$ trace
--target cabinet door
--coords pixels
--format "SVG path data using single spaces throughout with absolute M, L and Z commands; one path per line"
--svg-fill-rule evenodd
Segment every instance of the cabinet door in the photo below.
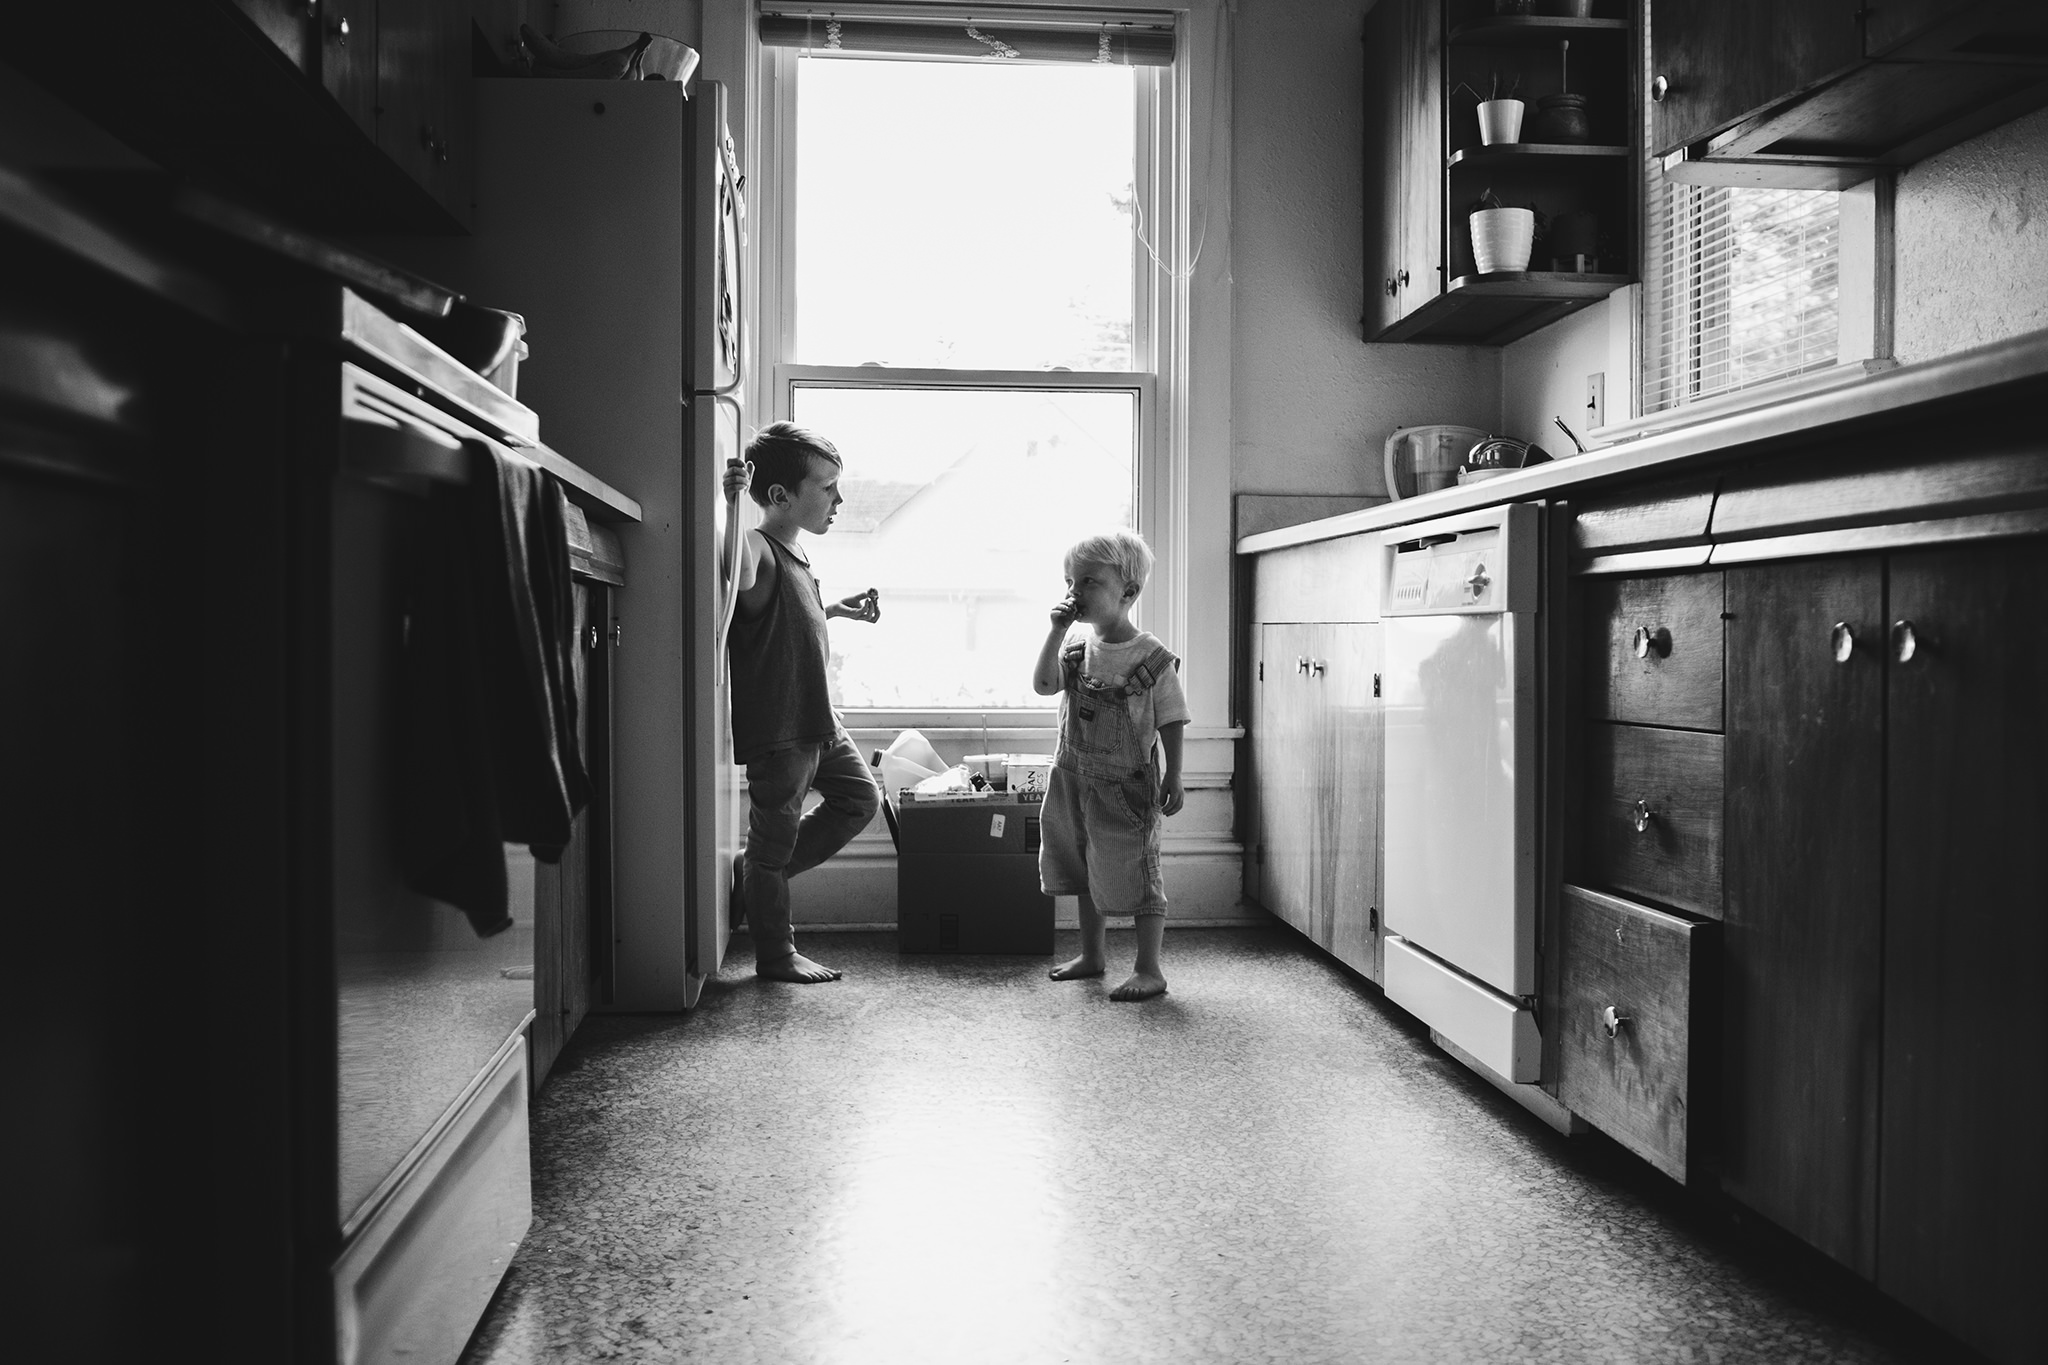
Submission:
M 1312 744 L 1317 767 L 1314 795 L 1321 820 L 1315 937 L 1341 961 L 1376 981 L 1380 979 L 1378 944 L 1380 810 L 1383 779 L 1383 731 L 1379 684 L 1381 661 L 1380 627 L 1374 623 L 1318 626 L 1311 678 L 1321 697 Z
M 455 0 L 422 0 L 405 6 L 380 6 L 376 47 L 377 138 L 380 149 L 465 223 L 470 218 L 471 108 L 467 9 Z
M 1857 7 L 1840 0 L 1653 0 L 1651 11 L 1652 82 L 1661 77 L 1668 82 L 1668 93 L 1654 105 L 1653 140 L 1659 154 L 1701 139 L 1753 111 L 1795 93 L 1861 59 L 1862 45 Z
M 1882 565 L 1874 557 L 1739 569 L 1728 572 L 1724 914 L 1725 986 L 1723 1184 L 1732 1195 L 1864 1275 L 1875 1273 L 1883 785 Z M 1838 662 L 1832 631 L 1839 621 L 1854 634 L 1847 660 Z
M 1405 267 L 1406 198 L 1412 191 L 1400 149 L 1405 131 L 1406 16 L 1416 0 L 1382 0 L 1366 17 L 1363 37 L 1364 119 L 1363 161 L 1365 294 L 1362 332 L 1370 340 L 1404 314 L 1400 273 Z
M 367 136 L 374 138 L 378 135 L 378 7 L 373 0 L 324 0 L 316 20 L 318 72 L 322 85 Z
M 1912 623 L 1912 656 L 1889 663 L 1880 1279 L 1884 1289 L 1997 1360 L 2030 1359 L 2048 1337 L 2048 1262 L 2040 1232 L 2048 1213 L 2048 1071 L 2040 1052 L 2048 1037 L 2048 995 L 2039 982 L 2048 951 L 2048 734 L 2040 684 L 2048 675 L 2048 544 L 2038 542 L 1899 555 L 1890 563 L 1890 619 Z
M 1405 67 L 1399 85 L 1401 124 L 1398 179 L 1404 188 L 1403 226 L 1400 240 L 1399 303 L 1402 317 L 1435 298 L 1444 290 L 1444 190 L 1446 174 L 1445 122 L 1442 69 L 1442 0 L 1408 0 L 1404 13 L 1404 35 L 1401 46 Z
M 1304 934 L 1313 934 L 1312 909 L 1315 898 L 1315 844 L 1320 815 L 1316 786 L 1321 762 L 1311 749 L 1319 694 L 1312 686 L 1306 665 L 1316 645 L 1317 627 L 1306 625 L 1266 625 L 1260 628 L 1260 676 L 1258 682 L 1257 725 L 1253 733 L 1253 759 L 1258 785 L 1259 867 L 1260 899 L 1267 909 Z

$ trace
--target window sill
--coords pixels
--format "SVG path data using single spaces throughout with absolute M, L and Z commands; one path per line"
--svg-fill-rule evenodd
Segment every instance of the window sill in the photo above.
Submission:
M 1602 428 L 1588 447 L 1589 451 L 1621 445 L 1650 436 L 1677 431 L 1702 423 L 1859 383 L 1873 376 L 1895 369 L 1899 362 L 1889 359 L 1847 361 L 1832 367 L 1687 404 Z

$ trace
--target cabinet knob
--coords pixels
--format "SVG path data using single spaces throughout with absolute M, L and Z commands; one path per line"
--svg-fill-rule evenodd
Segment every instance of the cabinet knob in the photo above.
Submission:
M 1891 641 L 1893 657 L 1899 663 L 1906 663 L 1911 661 L 1917 653 L 1918 643 L 1914 623 L 1908 619 L 1901 619 L 1893 623 L 1891 630 Z
M 1830 644 L 1833 660 L 1839 664 L 1848 662 L 1854 652 L 1855 640 L 1852 627 L 1845 622 L 1839 621 L 1833 624 L 1830 634 Z
M 1621 1028 L 1632 1023 L 1631 1017 L 1620 1014 L 1614 1006 L 1610 1005 L 1602 1009 L 1599 1015 L 1599 1021 L 1608 1039 L 1612 1040 L 1616 1038 Z
M 329 22 L 328 31 L 339 46 L 346 47 L 352 30 L 348 19 L 344 14 Z
M 1397 277 L 1398 283 L 1403 287 L 1407 286 L 1410 281 L 1410 273 L 1404 268 L 1398 272 Z
M 1658 815 L 1645 800 L 1639 800 L 1632 806 L 1632 822 L 1637 834 L 1646 833 Z
M 1663 102 L 1670 90 L 1670 83 L 1666 76 L 1659 74 L 1651 81 L 1650 96 L 1653 102 Z
M 1384 284 L 1384 291 L 1388 297 L 1392 297 L 1396 295 L 1398 291 L 1398 285 L 1395 277 L 1388 277 Z
M 1646 659 L 1654 652 L 1661 657 L 1670 654 L 1672 638 L 1668 629 L 1662 626 L 1654 628 L 1645 625 L 1638 627 L 1633 636 L 1633 647 L 1636 657 Z
M 1303 675 L 1307 675 L 1309 671 L 1309 660 L 1304 656 L 1298 656 L 1296 670 L 1297 674 Z
M 1312 676 L 1320 677 L 1326 672 L 1326 661 L 1318 659 L 1310 661 L 1309 670 Z

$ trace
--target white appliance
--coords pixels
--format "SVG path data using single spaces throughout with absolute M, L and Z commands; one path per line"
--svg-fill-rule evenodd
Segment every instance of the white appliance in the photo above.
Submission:
M 1506 505 L 1386 531 L 1382 613 L 1385 665 L 1384 985 L 1389 997 L 1507 1081 L 1537 1081 L 1540 1047 L 1535 1017 L 1539 826 L 1538 739 L 1539 703 L 1540 513 L 1534 505 Z
M 728 869 L 740 835 L 741 790 L 731 751 L 718 642 L 726 604 L 717 561 L 726 510 L 719 482 L 726 459 L 742 450 L 740 276 L 745 211 L 720 84 L 550 79 L 475 80 L 477 154 L 475 223 L 471 238 L 404 244 L 404 262 L 486 304 L 524 314 L 532 353 L 519 372 L 520 399 L 539 413 L 542 440 L 642 503 L 644 521 L 621 532 L 628 582 L 619 592 L 614 703 L 615 863 L 612 960 L 599 966 L 611 989 L 602 1006 L 633 1011 L 689 1008 L 720 961 L 728 931 Z

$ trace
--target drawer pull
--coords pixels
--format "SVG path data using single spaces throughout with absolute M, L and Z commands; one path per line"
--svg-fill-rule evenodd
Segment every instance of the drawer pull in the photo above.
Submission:
M 1616 1039 L 1621 1028 L 1632 1023 L 1631 1017 L 1619 1014 L 1614 1006 L 1610 1005 L 1600 1012 L 1599 1021 L 1608 1039 Z
M 1657 818 L 1657 814 L 1646 801 L 1638 800 L 1632 807 L 1632 820 L 1634 828 L 1638 834 L 1646 833 L 1653 821 Z
M 1660 626 L 1654 629 L 1644 624 L 1636 629 L 1633 639 L 1633 646 L 1636 657 L 1646 659 L 1654 652 L 1660 657 L 1668 657 L 1671 649 L 1672 638 L 1668 629 Z
M 1911 620 L 1901 619 L 1893 623 L 1891 630 L 1891 639 L 1893 654 L 1896 661 L 1903 664 L 1911 661 L 1917 653 L 1918 645 L 1915 626 Z
M 1855 644 L 1853 629 L 1845 622 L 1838 621 L 1831 627 L 1830 640 L 1832 656 L 1836 663 L 1846 663 L 1852 656 Z

